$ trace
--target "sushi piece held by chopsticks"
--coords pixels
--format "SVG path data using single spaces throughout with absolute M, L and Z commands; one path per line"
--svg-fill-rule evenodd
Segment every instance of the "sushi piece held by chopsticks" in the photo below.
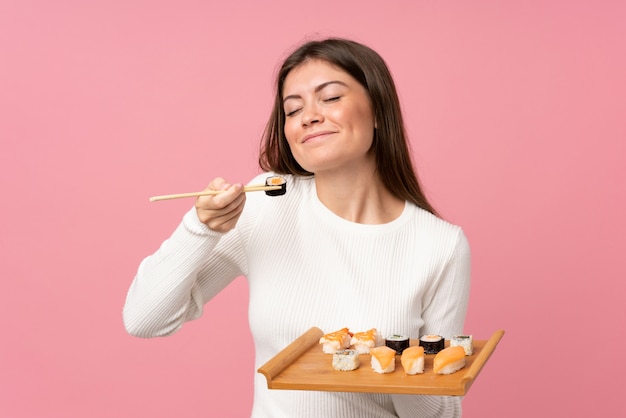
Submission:
M 284 195 L 286 192 L 286 180 L 279 176 L 271 176 L 266 179 L 265 185 L 252 185 L 243 187 L 243 192 L 265 191 L 266 195 L 271 196 L 275 196 Z M 165 200 L 214 195 L 216 195 L 224 192 L 224 190 L 205 190 L 205 191 L 175 194 L 156 196 L 149 198 L 150 202 Z
M 286 192 L 286 181 L 283 177 L 279 176 L 271 176 L 266 179 L 265 185 L 268 187 L 274 187 L 278 186 L 278 189 L 266 189 L 266 195 L 271 196 L 275 196 L 284 195 Z

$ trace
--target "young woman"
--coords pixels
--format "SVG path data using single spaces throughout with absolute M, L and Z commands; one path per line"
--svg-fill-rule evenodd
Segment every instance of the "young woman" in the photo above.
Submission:
M 304 43 L 285 60 L 277 77 L 275 103 L 261 145 L 260 165 L 264 172 L 251 182 L 261 184 L 268 175 L 279 174 L 287 179 L 287 194 L 275 197 L 259 193 L 243 194 L 241 184 L 230 184 L 220 177 L 211 181 L 207 189 L 224 190 L 219 195 L 199 197 L 178 228 L 158 251 L 142 261 L 129 291 L 123 315 L 128 333 L 142 337 L 164 336 L 176 332 L 187 321 L 201 317 L 203 305 L 240 275 L 248 279 L 250 292 L 249 319 L 256 350 L 257 368 L 314 325 L 328 333 L 347 326 L 356 332 L 376 327 L 383 336 L 398 333 L 415 339 L 424 334 L 438 334 L 447 337 L 462 333 L 469 298 L 470 256 L 468 242 L 461 228 L 439 218 L 425 197 L 412 166 L 401 111 L 393 80 L 383 59 L 369 47 L 344 39 L 329 39 Z M 269 390 L 264 376 L 257 373 L 252 417 L 460 417 L 461 401 L 459 397 Z

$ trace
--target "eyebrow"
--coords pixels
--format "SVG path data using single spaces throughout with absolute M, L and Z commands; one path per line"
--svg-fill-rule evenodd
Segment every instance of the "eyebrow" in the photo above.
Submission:
M 333 80 L 331 81 L 325 82 L 317 86 L 314 90 L 315 93 L 317 93 L 325 88 L 329 85 L 334 84 L 339 84 L 343 86 L 348 87 L 349 86 L 345 83 L 341 81 L 337 80 Z M 300 99 L 301 97 L 300 95 L 294 94 L 295 95 L 290 95 L 283 98 L 283 103 L 290 99 Z

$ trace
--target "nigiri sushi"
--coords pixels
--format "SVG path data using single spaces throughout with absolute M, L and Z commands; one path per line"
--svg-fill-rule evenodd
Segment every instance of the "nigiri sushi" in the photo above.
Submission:
M 320 338 L 319 343 L 322 344 L 323 352 L 327 354 L 333 354 L 339 350 L 345 349 L 349 348 L 352 335 L 348 328 L 342 328 L 342 329 L 326 334 Z
M 381 374 L 394 372 L 395 368 L 395 361 L 396 351 L 393 349 L 384 345 L 370 348 L 371 360 L 371 366 L 374 371 Z
M 437 374 L 449 374 L 454 373 L 465 366 L 465 351 L 463 347 L 459 345 L 460 346 L 450 346 L 438 352 L 433 361 L 433 371 Z
M 384 341 L 375 327 L 367 331 L 355 333 L 351 339 L 351 344 L 356 351 L 360 354 L 365 354 L 369 353 L 371 348 L 382 345 Z
M 424 347 L 420 346 L 411 346 L 403 350 L 401 357 L 401 364 L 404 369 L 406 374 L 413 375 L 424 372 L 424 362 L 425 356 L 424 351 Z

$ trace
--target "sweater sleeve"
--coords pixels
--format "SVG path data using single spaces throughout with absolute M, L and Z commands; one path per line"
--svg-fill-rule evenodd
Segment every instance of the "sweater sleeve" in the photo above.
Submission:
M 434 334 L 441 335 L 448 339 L 454 335 L 462 334 L 469 299 L 471 262 L 469 244 L 463 232 L 459 227 L 454 245 L 447 262 L 443 267 L 439 276 L 425 301 L 425 308 L 422 315 L 424 326 L 420 334 Z M 451 396 L 391 395 L 397 415 L 401 418 L 418 417 L 456 418 L 461 417 L 461 397 Z
M 211 230 L 199 221 L 194 208 L 185 214 L 181 223 L 171 236 L 165 241 L 156 252 L 143 260 L 129 289 L 123 310 L 123 321 L 128 333 L 135 336 L 146 338 L 170 335 L 179 330 L 186 321 L 196 319 L 202 315 L 203 305 L 242 273 L 243 253 L 238 246 L 238 230 L 223 234 Z
M 423 306 L 422 318 L 424 322 L 424 326 L 419 335 L 432 334 L 441 335 L 447 339 L 454 335 L 462 334 L 469 301 L 471 266 L 469 243 L 461 228 L 458 228 L 452 248 L 430 292 L 426 295 Z
M 414 417 L 427 418 L 460 418 L 462 415 L 462 406 L 461 404 L 462 398 L 457 396 L 441 396 L 419 395 L 391 395 L 396 413 L 399 418 L 410 418 Z

